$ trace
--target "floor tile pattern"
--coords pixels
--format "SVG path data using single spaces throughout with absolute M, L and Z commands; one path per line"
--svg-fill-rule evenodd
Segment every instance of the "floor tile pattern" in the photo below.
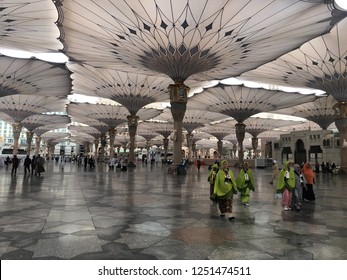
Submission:
M 0 259 L 122 259 L 126 260 L 159 259 L 165 260 L 178 259 L 204 260 L 209 259 L 293 260 L 297 259 L 314 260 L 324 260 L 347 259 L 347 176 L 317 173 L 316 202 L 305 202 L 300 212 L 282 210 L 279 200 L 274 198 L 275 187 L 269 183 L 271 176 L 271 169 L 255 169 L 256 191 L 251 194 L 251 205 L 247 207 L 242 205 L 238 196 L 234 197 L 233 210 L 236 218 L 233 222 L 219 216 L 218 207 L 208 198 L 207 167 L 203 165 L 199 173 L 195 166 L 190 166 L 186 175 L 175 175 L 167 174 L 167 166 L 147 166 L 139 162 L 137 167 L 124 172 L 109 169 L 104 165 L 99 165 L 92 170 L 68 162 L 62 171 L 56 163 L 47 162 L 47 171 L 40 176 L 25 175 L 21 166 L 16 175 L 12 176 L 9 168 L 0 167 Z M 235 176 L 239 170 L 233 169 Z

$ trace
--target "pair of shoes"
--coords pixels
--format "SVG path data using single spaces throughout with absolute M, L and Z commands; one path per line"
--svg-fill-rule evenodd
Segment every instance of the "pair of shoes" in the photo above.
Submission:
M 220 217 L 224 217 L 226 215 L 224 214 L 220 214 Z
M 269 182 L 269 184 L 273 184 L 273 182 Z
M 284 211 L 287 211 L 292 209 L 286 206 L 284 206 Z
M 234 220 L 236 218 L 232 216 L 232 217 L 227 218 L 230 220 Z

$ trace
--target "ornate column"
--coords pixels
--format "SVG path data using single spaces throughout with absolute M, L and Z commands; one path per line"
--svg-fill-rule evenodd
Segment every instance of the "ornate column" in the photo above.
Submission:
M 19 143 L 19 139 L 22 128 L 22 124 L 20 123 L 13 123 L 12 125 L 14 141 L 13 148 L 13 155 L 17 155 L 18 151 Z
M 129 156 L 128 162 L 128 166 L 133 167 L 137 166 L 136 165 L 135 156 L 135 151 L 134 153 L 135 147 L 135 138 L 137 130 L 137 128 L 139 120 L 139 116 L 136 116 L 131 115 L 127 116 L 129 132 L 130 139 Z
M 218 140 L 217 145 L 219 156 L 220 160 L 222 158 L 223 150 L 223 144 L 222 140 Z
M 95 153 L 95 159 L 99 158 L 98 157 L 98 151 L 99 143 L 99 139 L 95 139 L 94 141 Z
M 30 156 L 32 141 L 34 133 L 29 131 L 26 132 L 27 144 L 27 155 L 29 155 Z
M 193 139 L 194 135 L 190 133 L 187 133 L 186 136 L 188 151 L 188 158 L 189 162 L 192 162 L 194 160 L 194 156 L 192 151 Z
M 109 152 L 110 158 L 114 156 L 114 149 L 113 147 L 116 133 L 116 129 L 112 128 L 114 129 L 111 128 L 109 131 L 109 137 L 110 147 Z
M 341 101 L 336 104 L 335 104 L 333 108 L 335 109 L 335 124 L 339 132 L 340 140 L 340 159 L 341 163 L 340 165 L 340 169 L 343 173 L 347 173 L 347 102 L 343 102 Z
M 147 156 L 147 160 L 149 164 L 151 158 L 150 157 L 149 150 L 150 152 L 151 142 L 150 141 L 146 141 L 146 146 Z
M 170 96 L 171 112 L 173 117 L 175 134 L 174 136 L 173 155 L 173 161 L 174 165 L 179 165 L 181 161 L 182 141 L 183 143 L 182 130 L 182 122 L 186 111 L 187 97 L 190 88 L 186 86 L 183 82 L 178 81 L 174 84 L 169 85 Z
M 164 160 L 166 164 L 168 149 L 169 139 L 167 138 L 163 138 L 164 155 Z
M 100 157 L 99 162 L 103 162 L 102 163 L 104 162 L 105 154 L 106 139 L 106 135 L 104 134 L 103 133 L 100 137 L 100 144 L 101 148 L 100 153 Z
M 258 157 L 257 153 L 258 143 L 258 138 L 256 137 L 252 137 L 252 148 L 254 152 L 254 159 Z
M 245 136 L 245 131 L 246 125 L 242 123 L 238 123 L 235 125 L 236 131 L 236 137 L 238 141 L 239 148 L 239 152 L 238 161 L 240 167 L 242 166 L 243 162 L 244 153 L 243 148 L 243 143 Z
M 37 136 L 35 139 L 36 146 L 36 150 L 35 155 L 38 156 L 36 155 L 40 154 L 41 137 Z

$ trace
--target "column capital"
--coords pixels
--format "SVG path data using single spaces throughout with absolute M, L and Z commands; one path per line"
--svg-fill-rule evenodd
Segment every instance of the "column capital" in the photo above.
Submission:
M 170 84 L 168 88 L 170 92 L 170 103 L 187 103 L 188 97 L 188 95 L 190 88 L 180 81 L 179 81 L 174 84 Z

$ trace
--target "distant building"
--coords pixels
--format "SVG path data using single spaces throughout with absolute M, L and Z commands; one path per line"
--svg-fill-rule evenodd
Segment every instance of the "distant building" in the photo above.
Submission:
M 335 162 L 335 164 L 340 164 L 340 139 L 338 133 L 334 133 L 329 130 L 318 130 L 314 131 L 308 130 L 303 131 L 293 131 L 288 134 L 282 134 L 279 140 L 273 141 L 272 154 L 274 159 L 276 159 L 282 163 L 287 160 L 294 160 L 294 162 L 300 164 L 309 161 L 312 163 L 318 162 L 320 164 L 323 162 Z

